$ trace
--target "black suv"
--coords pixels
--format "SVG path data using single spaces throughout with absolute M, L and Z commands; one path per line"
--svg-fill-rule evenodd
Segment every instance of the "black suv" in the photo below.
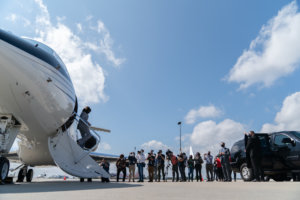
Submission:
M 280 181 L 291 180 L 291 179 L 299 181 L 300 171 L 300 132 L 292 131 L 281 131 L 283 132 L 265 133 L 256 133 L 259 138 L 261 143 L 261 147 L 263 158 L 261 163 L 266 177 L 274 179 L 276 181 Z M 233 171 L 240 173 L 243 180 L 246 181 L 251 181 L 253 178 L 253 173 L 251 168 L 248 168 L 246 160 L 245 145 L 244 139 L 238 141 L 232 146 L 231 153 L 231 166 Z

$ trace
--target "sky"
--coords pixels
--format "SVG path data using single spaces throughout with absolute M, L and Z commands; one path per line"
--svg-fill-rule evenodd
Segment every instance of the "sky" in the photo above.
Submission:
M 99 152 L 115 154 L 127 153 L 142 148 L 146 150 L 170 149 L 178 154 L 179 148 L 179 129 L 178 122 L 182 120 L 182 142 L 184 151 L 188 151 L 191 145 L 194 152 L 199 151 L 203 154 L 209 150 L 215 155 L 220 147 L 220 142 L 224 141 L 229 148 L 236 141 L 242 138 L 245 131 L 267 132 L 287 130 L 300 130 L 300 90 L 299 86 L 300 64 L 300 2 L 295 0 L 253 0 L 249 1 L 231 0 L 226 1 L 216 0 L 205 1 L 199 0 L 181 1 L 177 0 L 153 1 L 130 0 L 126 1 L 84 1 L 30 0 L 25 2 L 18 0 L 2 0 L 0 10 L 0 28 L 11 32 L 16 35 L 35 39 L 46 44 L 55 50 L 65 63 L 72 79 L 79 102 L 80 108 L 89 105 L 92 109 L 89 121 L 95 126 L 111 129 L 111 134 L 101 133 L 102 140 Z

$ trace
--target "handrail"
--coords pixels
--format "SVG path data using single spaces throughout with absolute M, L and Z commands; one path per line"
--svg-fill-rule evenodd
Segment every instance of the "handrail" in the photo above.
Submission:
M 91 132 L 92 136 L 93 136 L 95 137 L 97 141 L 95 145 L 91 148 L 90 148 L 89 152 L 93 151 L 95 147 L 96 148 L 98 146 L 101 140 L 101 138 L 94 130 L 90 128 L 91 126 L 84 121 L 76 112 L 73 112 L 73 116 L 75 114 L 75 118 L 74 118 L 79 124 L 80 120 L 88 127 Z M 79 121 L 76 117 L 76 115 L 79 119 Z

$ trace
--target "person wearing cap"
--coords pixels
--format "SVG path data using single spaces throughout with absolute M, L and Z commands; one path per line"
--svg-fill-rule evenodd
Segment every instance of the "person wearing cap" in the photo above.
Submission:
M 221 150 L 220 148 L 219 153 L 221 161 L 223 175 L 224 177 L 224 181 L 226 182 L 230 182 L 232 181 L 231 176 L 231 168 L 229 158 L 230 154 L 230 150 L 229 149 L 225 147 L 225 143 L 223 142 L 221 142 Z
M 123 154 L 122 153 L 116 163 L 117 171 L 117 182 L 119 182 L 119 177 L 121 171 L 123 174 L 123 182 L 125 182 L 126 174 L 126 160 Z

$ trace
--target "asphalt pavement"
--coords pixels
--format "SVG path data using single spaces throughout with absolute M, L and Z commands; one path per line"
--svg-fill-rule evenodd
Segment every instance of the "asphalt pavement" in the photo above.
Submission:
M 295 199 L 300 200 L 300 182 L 245 182 L 241 181 L 233 182 L 186 182 L 182 183 L 178 182 L 165 182 L 155 183 L 120 182 L 102 183 L 98 180 L 93 180 L 93 182 L 88 182 L 80 183 L 79 180 L 60 180 L 36 179 L 31 183 L 19 183 L 0 185 L 0 200 L 49 200 L 57 200 L 61 199 L 68 200 L 83 200 L 87 199 L 91 200 L 102 199 L 109 200 L 113 199 L 132 200 L 157 200 L 173 199 L 177 200 L 202 199 L 224 200 L 228 199 L 233 200 L 237 199 L 241 200 L 266 200 L 270 199 L 274 200 L 278 199 L 282 200 Z

